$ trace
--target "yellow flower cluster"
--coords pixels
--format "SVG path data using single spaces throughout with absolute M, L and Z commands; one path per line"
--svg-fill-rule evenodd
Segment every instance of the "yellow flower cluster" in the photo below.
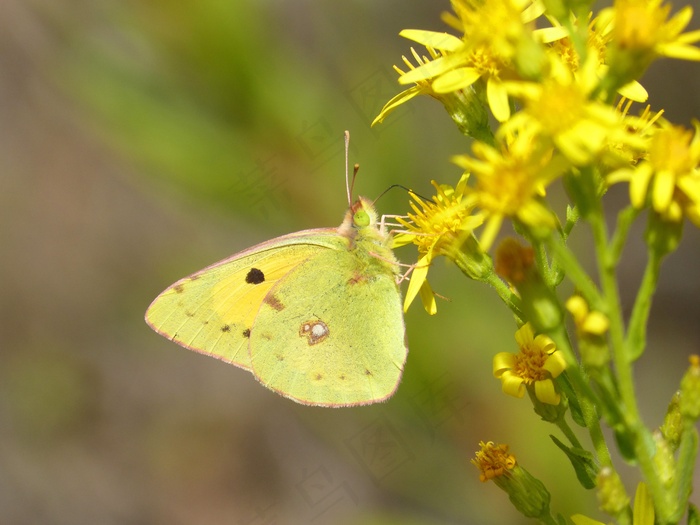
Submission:
M 493 133 L 480 122 L 459 128 L 476 138 L 471 153 L 452 158 L 466 173 L 455 189 L 435 183 L 438 193 L 431 202 L 413 195 L 415 214 L 409 214 L 400 243 L 415 242 L 421 255 L 413 273 L 406 306 L 420 293 L 429 311 L 434 309 L 426 279 L 429 264 L 436 256 L 449 254 L 448 244 L 462 245 L 479 227 L 478 240 L 481 251 L 489 251 L 505 219 L 511 219 L 538 238 L 559 228 L 559 221 L 544 199 L 549 185 L 564 177 L 576 177 L 582 170 L 595 169 L 601 182 L 597 195 L 602 195 L 609 184 L 629 182 L 631 203 L 638 208 L 648 205 L 665 220 L 678 222 L 687 217 L 700 227 L 700 134 L 671 126 L 647 107 L 640 117 L 628 114 L 631 101 L 645 102 L 648 94 L 637 81 L 653 60 L 663 56 L 688 60 L 700 60 L 700 49 L 692 45 L 700 40 L 700 31 L 683 32 L 691 19 L 692 9 L 689 5 L 670 17 L 670 7 L 662 0 L 615 0 L 612 6 L 582 19 L 567 13 L 549 13 L 541 0 L 451 0 L 452 12 L 443 14 L 443 20 L 459 34 L 407 28 L 399 34 L 427 48 L 427 56 L 411 50 L 415 64 L 405 57 L 406 70 L 395 67 L 401 84 L 411 86 L 388 102 L 376 118 L 376 124 L 403 103 L 423 93 L 441 101 L 457 124 L 474 117 L 475 112 L 465 104 L 484 103 L 499 126 Z M 619 93 L 624 97 L 619 104 L 614 103 Z

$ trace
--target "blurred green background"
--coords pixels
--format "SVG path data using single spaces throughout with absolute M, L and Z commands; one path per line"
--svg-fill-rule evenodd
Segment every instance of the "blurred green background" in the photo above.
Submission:
M 431 318 L 416 304 L 406 317 L 410 349 L 404 380 L 394 398 L 379 406 L 335 410 L 302 407 L 262 388 L 248 373 L 181 348 L 154 334 L 142 320 L 149 301 L 175 280 L 253 244 L 290 231 L 339 224 L 346 208 L 342 130 L 351 130 L 351 161 L 362 165 L 355 191 L 372 198 L 396 182 L 430 195 L 430 178 L 454 184 L 460 173 L 447 159 L 469 147 L 436 102 L 415 100 L 374 130 L 368 126 L 385 101 L 400 90 L 391 67 L 410 46 L 396 34 L 403 28 L 444 29 L 438 18 L 449 2 L 200 0 L 139 2 L 119 0 L 3 0 L 0 19 L 0 489 L 0 524 L 388 524 L 525 524 L 494 485 L 480 483 L 470 460 L 481 439 L 509 443 L 521 464 L 550 487 L 553 512 L 596 514 L 594 495 L 579 489 L 569 466 L 526 401 L 504 397 L 490 371 L 494 353 L 514 349 L 512 320 L 493 295 L 440 261 L 430 273 L 435 290 L 450 297 Z M 653 314 L 649 353 L 641 361 L 637 376 L 646 420 L 658 424 L 692 352 L 698 352 L 699 234 L 688 227 L 684 247 L 668 261 Z M 700 76 L 694 64 L 667 62 L 655 66 L 645 81 L 656 107 L 666 107 L 670 119 L 687 124 L 700 110 Z M 623 293 L 632 291 L 641 274 L 645 248 L 638 240 L 628 248 L 622 274 Z M 392 191 L 378 203 L 381 213 L 405 213 L 406 192 Z M 405 262 L 415 260 L 410 248 L 397 252 Z M 587 235 L 575 239 L 585 251 Z M 624 201 L 624 190 L 609 196 Z

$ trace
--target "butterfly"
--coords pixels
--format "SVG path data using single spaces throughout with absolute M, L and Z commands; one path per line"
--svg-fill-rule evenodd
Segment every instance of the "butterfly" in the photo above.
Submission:
M 363 405 L 383 401 L 393 395 L 400 381 L 407 355 L 401 296 L 398 286 L 399 264 L 390 247 L 391 238 L 379 222 L 374 205 L 361 196 L 349 208 L 339 228 L 310 229 L 282 236 L 257 245 L 227 258 L 174 283 L 155 299 L 146 312 L 145 320 L 155 331 L 178 344 L 250 371 L 262 385 L 301 404 L 330 407 Z

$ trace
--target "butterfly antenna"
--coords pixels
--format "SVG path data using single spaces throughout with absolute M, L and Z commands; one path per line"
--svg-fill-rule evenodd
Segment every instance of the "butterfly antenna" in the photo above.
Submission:
M 395 188 L 400 188 L 406 191 L 410 194 L 416 195 L 422 199 L 422 200 L 427 201 L 432 200 L 425 197 L 411 189 L 407 187 L 400 184 L 393 184 L 386 189 L 378 196 L 374 199 L 373 204 L 375 204 L 378 200 L 392 189 Z
M 351 186 L 349 176 L 349 168 L 348 170 L 349 162 L 349 147 L 350 135 L 348 130 L 344 131 L 345 155 L 345 169 L 346 189 L 348 202 L 348 206 L 352 206 Z M 354 184 L 354 175 L 353 177 L 353 186 Z

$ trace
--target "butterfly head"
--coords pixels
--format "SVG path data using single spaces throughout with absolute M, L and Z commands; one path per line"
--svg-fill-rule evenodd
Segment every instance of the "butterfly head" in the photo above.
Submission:
M 350 208 L 349 213 L 352 218 L 352 226 L 356 229 L 364 229 L 371 226 L 376 226 L 378 219 L 377 214 L 372 203 L 363 197 L 359 197 L 357 201 Z
M 371 236 L 376 236 L 379 231 L 378 226 L 378 216 L 371 201 L 363 197 L 359 197 L 351 206 L 347 212 L 344 220 L 339 229 L 340 234 L 350 239 L 356 239 L 359 234 L 360 237 Z

